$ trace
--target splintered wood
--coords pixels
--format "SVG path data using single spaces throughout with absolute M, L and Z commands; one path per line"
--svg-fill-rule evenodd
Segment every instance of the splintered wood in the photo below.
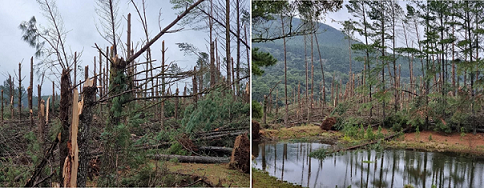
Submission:
M 77 187 L 77 175 L 79 158 L 78 157 L 78 153 L 79 151 L 77 143 L 77 138 L 79 122 L 79 106 L 81 106 L 78 101 L 79 100 L 79 96 L 77 88 L 74 88 L 74 93 L 72 107 L 72 119 L 71 136 L 70 134 L 71 141 L 68 142 L 68 147 L 69 153 L 65 160 L 63 170 L 64 183 L 64 187 Z

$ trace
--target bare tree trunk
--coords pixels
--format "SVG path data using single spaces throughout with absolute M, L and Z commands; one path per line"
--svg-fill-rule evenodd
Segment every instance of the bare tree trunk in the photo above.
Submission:
M 33 92 L 33 57 L 31 57 L 30 72 L 30 81 L 28 89 L 28 100 L 29 112 L 30 126 L 32 129 L 34 125 L 33 118 L 33 106 L 32 102 Z
M 9 75 L 10 91 L 9 90 L 10 98 L 9 96 L 10 102 L 10 112 L 11 110 L 10 115 L 11 116 L 10 119 L 13 120 L 14 118 L 14 108 L 13 110 L 14 100 L 13 95 L 14 89 L 14 85 L 13 81 L 11 77 L 11 75 Z
M 96 96 L 96 91 L 97 89 L 95 84 L 91 80 L 87 80 L 84 84 L 84 89 L 82 101 L 83 101 L 82 106 L 82 113 L 79 118 L 81 125 L 79 128 L 80 132 L 78 133 L 79 137 L 79 149 L 80 153 L 79 160 L 79 171 L 77 177 L 77 187 L 85 187 L 89 168 L 88 164 L 89 160 L 88 154 L 90 153 L 88 149 L 89 142 L 90 136 L 89 131 L 92 120 L 93 114 L 93 107 L 95 106 Z
M 1 93 L 1 97 L 0 95 L 1 99 L 1 102 L 0 100 L 1 104 L 1 110 L 0 114 L 1 112 L 0 117 L 1 123 L 0 125 L 3 125 L 4 117 L 4 92 L 2 88 Z
M 213 87 L 216 83 L 215 79 L 216 75 L 215 64 L 215 44 L 213 38 L 213 0 L 210 0 L 210 8 L 209 25 L 209 29 L 210 47 L 210 87 Z
M 288 99 L 287 92 L 287 61 L 286 57 L 287 53 L 286 48 L 286 39 L 284 36 L 283 40 L 284 54 L 284 77 L 285 95 L 285 112 L 284 121 L 285 127 L 288 127 L 288 102 L 287 97 Z M 285 32 L 284 29 L 284 19 L 281 13 L 282 36 Z
M 44 131 L 45 122 L 44 105 L 44 100 L 41 99 L 41 97 L 39 97 L 38 102 L 38 107 L 39 105 L 38 112 L 39 121 L 38 130 L 38 139 L 39 143 L 43 143 L 44 141 L 43 135 Z M 38 85 L 38 95 L 41 96 L 41 85 Z
M 165 44 L 163 40 L 162 43 L 162 73 L 161 77 L 162 81 L 161 80 L 162 88 L 161 95 L 164 96 L 165 94 L 165 51 L 166 53 Z M 164 111 L 165 102 L 163 99 L 161 102 L 160 117 L 161 127 L 164 128 L 164 122 L 165 118 Z M 196 82 L 196 81 L 197 80 L 193 81 Z M 195 101 L 196 103 L 196 100 Z
M 60 108 L 60 112 L 59 116 L 61 123 L 62 127 L 61 134 L 61 140 L 59 146 L 59 155 L 61 160 L 58 161 L 60 162 L 59 169 L 60 167 L 59 172 L 63 172 L 64 160 L 67 157 L 68 153 L 67 143 L 69 136 L 69 129 L 70 125 L 69 120 L 69 108 L 71 103 L 72 97 L 71 99 L 72 95 L 70 88 L 71 87 L 69 70 L 63 69 L 63 71 L 61 79 L 61 91 Z M 59 173 L 59 178 L 60 182 L 64 182 L 63 180 L 62 173 Z
M 174 106 L 175 110 L 174 108 L 174 115 L 175 119 L 178 119 L 178 115 L 179 103 L 179 97 L 176 97 L 174 100 L 174 104 L 175 102 Z M 179 96 L 179 90 L 177 86 L 175 96 Z
M 231 84 L 231 77 L 230 56 L 231 58 L 230 49 L 230 0 L 226 0 L 226 38 L 226 53 L 227 71 L 227 86 L 230 86 Z
M 55 116 L 54 112 L 55 114 L 55 101 L 56 97 L 55 90 L 55 83 L 56 82 L 52 81 L 52 93 L 53 91 L 52 96 L 53 96 L 52 101 L 51 110 L 52 108 L 51 112 L 53 118 Z
M 197 107 L 197 96 L 198 98 L 197 92 L 198 94 L 197 88 L 198 90 L 197 83 L 196 67 L 195 65 L 194 70 L 195 76 L 194 74 L 192 82 L 193 90 L 193 100 L 195 108 Z
M 237 52 L 236 67 L 235 72 L 236 70 L 236 75 L 237 79 L 233 78 L 236 80 L 235 83 L 235 91 L 236 91 L 238 95 L 239 90 L 239 85 L 240 73 L 239 75 L 240 69 L 240 31 L 240 0 L 236 0 L 236 5 L 237 27 Z
M 19 82 L 18 89 L 18 109 L 19 117 L 18 115 L 19 120 L 23 119 L 21 117 L 21 109 L 22 103 L 21 99 L 22 95 L 21 82 L 22 81 L 21 74 L 21 63 L 19 63 L 19 71 L 18 78 L 19 76 L 18 81 Z
M 319 45 L 318 41 L 318 37 L 315 35 L 316 44 L 318 51 L 320 62 L 321 69 L 322 75 L 322 80 L 323 90 L 322 94 L 323 92 L 322 111 L 322 116 L 323 114 L 323 110 L 325 106 L 325 104 L 326 98 L 324 88 L 325 90 L 325 78 L 323 66 L 322 58 Z M 350 74 L 351 72 L 351 59 L 350 61 Z M 351 51 L 350 53 L 350 58 L 351 56 Z
M 263 113 L 263 117 L 262 121 L 263 125 L 265 125 L 268 123 L 266 122 L 267 116 L 267 106 L 269 102 L 268 103 L 268 99 L 267 95 L 264 95 L 264 99 L 263 110 L 264 115 Z
M 309 104 L 308 103 L 309 98 L 308 97 L 308 87 L 309 89 L 308 80 L 308 70 L 307 53 L 307 46 L 306 35 L 304 35 L 304 45 L 305 59 L 306 77 L 306 85 L 305 92 L 306 96 L 305 101 L 305 105 Z M 309 107 L 308 109 L 307 107 L 308 111 L 306 122 L 309 122 Z

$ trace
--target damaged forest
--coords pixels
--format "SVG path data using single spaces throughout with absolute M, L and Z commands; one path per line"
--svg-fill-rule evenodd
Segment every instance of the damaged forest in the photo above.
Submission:
M 18 59 L 29 58 L 29 63 L 22 61 L 10 69 L 12 62 L 1 62 L 2 74 L 5 79 L 0 84 L 0 186 L 52 187 L 119 186 L 203 187 L 222 186 L 249 187 L 250 156 L 249 127 L 250 118 L 249 29 L 249 0 L 228 1 L 214 0 L 174 0 L 159 2 L 102 0 L 85 5 L 97 13 L 91 16 L 96 20 L 95 29 L 91 32 L 102 40 L 90 42 L 90 46 L 71 46 L 78 36 L 75 29 L 67 28 L 63 21 L 74 21 L 78 25 L 89 23 L 89 18 L 78 17 L 74 20 L 61 9 L 62 2 L 39 0 L 34 4 L 37 12 L 27 13 L 29 18 L 17 23 L 16 31 L 23 36 L 14 40 L 28 45 L 36 52 Z M 187 42 L 172 42 L 172 38 L 187 35 L 186 30 L 195 34 L 199 41 Z M 165 16 L 173 11 L 175 16 Z M 85 54 L 95 54 L 89 58 Z

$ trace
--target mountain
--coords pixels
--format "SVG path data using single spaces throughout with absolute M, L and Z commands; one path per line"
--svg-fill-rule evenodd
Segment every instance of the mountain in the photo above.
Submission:
M 348 80 L 349 64 L 349 58 L 348 39 L 345 39 L 346 34 L 328 25 L 322 23 L 318 23 L 319 29 L 316 35 L 318 38 L 319 46 L 321 53 L 321 59 L 323 59 L 323 67 L 325 74 L 325 83 L 327 96 L 330 95 L 331 85 L 333 77 L 338 81 L 341 80 L 344 85 Z M 273 66 L 262 68 L 265 73 L 261 76 L 254 76 L 252 87 L 253 100 L 262 101 L 263 95 L 267 95 L 270 89 L 278 82 L 282 80 L 277 89 L 282 92 L 284 88 L 284 61 L 283 40 L 280 39 L 275 41 L 262 43 L 253 43 L 253 48 L 259 48 L 261 51 L 270 53 L 279 61 Z M 287 67 L 288 95 L 292 96 L 294 91 L 298 87 L 298 83 L 301 83 L 301 91 L 303 94 L 306 90 L 305 83 L 305 78 L 304 40 L 304 36 L 297 36 L 286 39 L 287 59 Z M 314 48 L 313 53 L 314 77 L 314 92 L 321 91 L 320 86 L 322 82 L 322 77 L 319 54 L 317 48 L 315 40 L 313 43 Z M 408 82 L 409 72 L 408 58 L 403 56 L 398 56 L 397 65 L 401 64 L 401 77 L 402 82 Z M 352 51 L 352 73 L 361 74 L 363 67 L 363 62 L 356 61 L 354 57 L 363 56 L 362 52 Z M 309 90 L 312 88 L 310 75 L 311 71 L 311 57 L 310 38 L 307 36 L 307 59 L 309 66 Z M 420 72 L 420 61 L 414 61 L 414 73 L 417 77 Z M 292 25 L 298 25 L 302 20 L 295 18 Z M 285 95 L 280 91 L 279 96 Z M 353 45 L 358 41 L 352 41 Z

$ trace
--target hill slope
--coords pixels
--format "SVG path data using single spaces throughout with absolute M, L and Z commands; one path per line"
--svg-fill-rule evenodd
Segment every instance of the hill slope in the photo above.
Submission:
M 337 80 L 341 80 L 343 84 L 348 81 L 349 63 L 349 56 L 348 41 L 345 37 L 344 33 L 332 27 L 319 22 L 319 29 L 316 35 L 318 40 L 324 67 L 325 77 L 326 93 L 330 95 L 330 88 L 333 77 Z M 253 91 L 253 99 L 259 101 L 263 101 L 263 95 L 267 95 L 270 89 L 278 82 L 284 79 L 284 62 L 283 39 L 271 42 L 261 43 L 254 43 L 252 47 L 258 48 L 262 51 L 271 53 L 278 61 L 273 67 L 261 68 L 266 72 L 261 76 L 257 76 L 253 78 L 252 93 Z M 296 36 L 291 38 L 287 39 L 286 45 L 287 53 L 287 67 L 288 95 L 292 96 L 294 89 L 297 89 L 299 83 L 301 83 L 301 91 L 303 94 L 306 90 L 305 83 L 305 75 L 306 69 L 304 55 L 304 36 Z M 320 85 L 322 82 L 322 76 L 318 50 L 315 41 L 313 42 L 314 88 L 314 92 L 320 91 Z M 401 69 L 402 82 L 408 82 L 409 72 L 408 61 L 407 57 L 400 56 L 397 61 L 397 66 L 401 63 Z M 352 51 L 352 72 L 358 74 L 362 72 L 363 68 L 363 62 L 355 61 L 355 56 L 364 56 L 361 52 Z M 312 88 L 310 76 L 311 72 L 311 52 L 310 39 L 308 36 L 307 41 L 307 61 L 309 65 L 309 90 Z M 420 73 L 419 62 L 414 62 L 414 74 L 418 75 Z M 292 24 L 297 25 L 302 20 L 294 19 Z M 284 81 L 278 87 L 279 91 L 283 91 Z M 279 97 L 285 95 L 280 92 Z M 353 45 L 357 41 L 352 41 Z

